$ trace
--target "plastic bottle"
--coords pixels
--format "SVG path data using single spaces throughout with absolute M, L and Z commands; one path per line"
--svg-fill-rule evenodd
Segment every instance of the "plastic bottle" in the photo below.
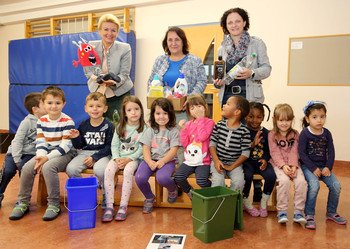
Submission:
M 223 79 L 225 72 L 225 61 L 222 60 L 222 56 L 219 56 L 217 61 L 214 62 L 214 80 L 217 79 Z
M 167 81 L 166 83 L 165 81 L 163 89 L 163 96 L 166 98 L 171 95 L 172 95 L 172 92 L 170 87 Z
M 181 94 L 183 96 L 187 95 L 188 91 L 188 85 L 183 73 L 180 73 L 179 77 L 175 83 L 174 88 L 174 96 L 177 97 L 176 95 Z
M 226 85 L 229 85 L 235 78 L 239 71 L 241 71 L 243 67 L 250 68 L 253 62 L 256 57 L 256 54 L 254 53 L 250 54 L 252 55 L 246 56 L 229 71 L 225 76 L 223 80 L 224 80 Z
M 148 90 L 148 96 L 151 97 L 163 97 L 163 85 L 161 81 L 159 79 L 158 75 L 155 75 L 154 78 L 151 83 Z
M 162 82 L 160 81 L 158 75 L 155 75 L 154 78 L 151 83 L 151 86 L 163 86 Z

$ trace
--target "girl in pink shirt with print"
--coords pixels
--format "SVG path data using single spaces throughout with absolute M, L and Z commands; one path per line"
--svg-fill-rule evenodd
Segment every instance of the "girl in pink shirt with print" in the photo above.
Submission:
M 211 181 L 209 180 L 210 168 L 210 157 L 209 146 L 210 138 L 215 122 L 211 119 L 209 119 L 209 111 L 208 106 L 203 96 L 199 94 L 192 94 L 187 99 L 186 109 L 188 116 L 193 119 L 187 122 L 184 120 L 180 120 L 179 125 L 181 129 L 181 145 L 185 148 L 184 155 L 184 163 L 181 164 L 176 173 L 174 179 L 176 184 L 188 195 L 191 200 L 192 197 L 190 191 L 192 188 L 187 179 L 189 175 L 195 173 L 197 184 L 201 187 L 211 187 Z
M 302 213 L 304 209 L 305 205 L 307 189 L 307 184 L 302 170 L 299 163 L 298 152 L 299 133 L 291 127 L 294 117 L 293 111 L 290 105 L 286 104 L 280 104 L 275 107 L 273 118 L 273 129 L 268 136 L 270 153 L 271 157 L 270 162 L 274 169 L 276 174 L 278 185 L 276 189 L 277 191 L 277 197 L 278 223 L 284 223 L 288 222 L 287 212 L 290 193 L 290 182 L 294 181 L 294 214 L 293 221 L 304 225 L 306 221 Z

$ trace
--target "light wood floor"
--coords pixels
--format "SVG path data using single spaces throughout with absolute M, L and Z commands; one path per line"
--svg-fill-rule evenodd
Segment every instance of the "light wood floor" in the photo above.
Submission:
M 36 201 L 37 178 L 34 186 L 30 213 L 20 220 L 11 222 L 8 218 L 17 199 L 19 179 L 17 174 L 9 185 L 0 209 L 0 249 L 15 248 L 126 248 L 142 249 L 146 247 L 153 233 L 165 233 L 186 234 L 187 236 L 184 248 L 194 249 L 217 248 L 350 248 L 350 232 L 349 225 L 338 225 L 331 221 L 325 219 L 326 203 L 328 191 L 326 186 L 322 184 L 316 207 L 316 217 L 317 229 L 314 231 L 306 229 L 302 226 L 291 221 L 285 225 L 278 224 L 275 212 L 270 212 L 267 218 L 254 218 L 244 212 L 244 231 L 234 231 L 233 238 L 208 244 L 202 242 L 193 236 L 191 209 L 155 208 L 151 214 L 142 214 L 141 207 L 129 207 L 127 220 L 123 222 L 113 222 L 106 224 L 101 223 L 102 210 L 98 207 L 96 217 L 96 227 L 92 229 L 70 231 L 69 225 L 68 211 L 61 205 L 62 213 L 55 221 L 45 222 L 41 219 L 46 207 L 37 208 Z M 342 191 L 338 210 L 340 214 L 350 220 L 350 162 L 337 162 L 335 166 L 334 171 L 342 185 Z M 141 195 L 135 184 L 132 195 Z M 62 174 L 62 192 L 64 188 L 66 176 Z M 292 221 L 292 202 L 290 202 L 289 217 Z M 4 159 L 4 154 L 0 154 L 0 166 Z

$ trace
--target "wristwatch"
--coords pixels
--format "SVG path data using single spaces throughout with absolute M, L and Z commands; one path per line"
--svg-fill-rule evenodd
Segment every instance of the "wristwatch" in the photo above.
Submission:
M 251 69 L 252 73 L 251 78 L 254 78 L 255 74 L 256 73 L 252 70 Z

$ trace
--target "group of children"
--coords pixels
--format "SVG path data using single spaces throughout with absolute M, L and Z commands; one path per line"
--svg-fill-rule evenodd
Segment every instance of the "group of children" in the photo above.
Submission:
M 81 177 L 81 171 L 92 167 L 104 192 L 104 197 L 102 222 L 126 220 L 128 203 L 133 185 L 133 175 L 137 185 L 145 197 L 142 213 L 151 213 L 155 201 L 155 197 L 148 182 L 151 175 L 156 172 L 156 181 L 168 190 L 168 203 L 176 202 L 179 188 L 191 198 L 191 186 L 186 178 L 195 172 L 197 184 L 201 187 L 225 186 L 225 176 L 230 177 L 230 188 L 243 193 L 243 207 L 251 216 L 268 217 L 267 203 L 277 179 L 277 195 L 278 223 L 288 222 L 287 212 L 290 193 L 290 181 L 294 181 L 294 221 L 303 224 L 310 229 L 317 228 L 314 218 L 316 200 L 319 188 L 319 180 L 324 181 L 329 189 L 326 217 L 340 224 L 347 224 L 346 220 L 337 213 L 340 191 L 340 185 L 332 170 L 334 162 L 334 148 L 331 134 L 324 126 L 326 115 L 325 103 L 320 102 L 309 102 L 304 109 L 303 131 L 299 134 L 292 126 L 294 115 L 291 106 L 287 104 L 278 104 L 273 113 L 273 130 L 269 131 L 261 126 L 264 119 L 264 105 L 256 102 L 250 103 L 242 96 L 231 96 L 223 107 L 222 112 L 223 119 L 216 124 L 210 119 L 208 106 L 203 96 L 198 94 L 188 96 L 186 110 L 190 121 L 180 120 L 177 127 L 175 112 L 171 102 L 165 98 L 158 98 L 152 103 L 148 127 L 145 123 L 143 107 L 137 96 L 126 96 L 123 100 L 120 120 L 115 126 L 102 116 L 107 110 L 106 99 L 102 94 L 95 92 L 87 95 L 85 109 L 90 118 L 82 122 L 76 131 L 74 121 L 61 111 L 66 103 L 64 93 L 60 88 L 51 86 L 42 92 L 26 95 L 25 106 L 30 113 L 22 122 L 5 158 L 0 188 L 0 205 L 7 185 L 18 169 L 20 173 L 20 186 L 17 202 L 9 218 L 15 220 L 22 218 L 29 210 L 30 201 L 34 178 L 37 173 L 42 173 L 46 183 L 48 195 L 48 206 L 42 220 L 48 221 L 55 219 L 60 213 L 59 172 L 65 171 L 69 177 Z M 250 187 L 255 173 L 262 175 L 265 182 L 259 209 L 255 208 L 249 200 Z M 120 205 L 116 215 L 114 208 L 114 176 L 118 170 L 123 170 L 124 177 Z M 172 178 L 178 159 L 178 149 L 180 145 L 184 147 L 184 160 Z

